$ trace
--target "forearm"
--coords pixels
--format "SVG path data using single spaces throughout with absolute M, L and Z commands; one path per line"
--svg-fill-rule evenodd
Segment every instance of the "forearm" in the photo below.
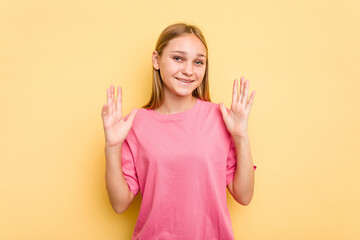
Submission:
M 254 190 L 254 165 L 252 161 L 250 146 L 250 141 L 248 135 L 241 137 L 233 139 L 235 146 L 237 158 L 237 165 L 234 177 L 233 184 L 233 189 L 235 197 L 238 202 L 244 203 L 244 205 L 249 204 L 252 198 Z
M 121 163 L 121 145 L 116 147 L 110 147 L 105 144 L 106 168 L 106 172 L 105 176 L 106 182 L 106 188 L 109 196 L 110 202 L 112 206 L 117 213 L 121 213 L 127 209 L 130 202 L 130 191 L 126 180 L 123 173 Z

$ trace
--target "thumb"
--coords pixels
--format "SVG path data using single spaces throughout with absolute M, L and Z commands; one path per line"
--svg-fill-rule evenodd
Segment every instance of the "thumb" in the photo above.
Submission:
M 228 112 L 223 102 L 220 102 L 219 104 L 220 110 L 222 114 L 224 120 L 227 118 Z
M 128 118 L 126 122 L 128 122 L 131 126 L 132 124 L 132 123 L 136 114 L 138 109 L 137 108 L 133 108 L 130 113 Z

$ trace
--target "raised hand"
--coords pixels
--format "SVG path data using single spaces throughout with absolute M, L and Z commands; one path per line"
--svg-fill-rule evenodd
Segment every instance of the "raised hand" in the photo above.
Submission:
M 133 108 L 127 120 L 125 121 L 122 114 L 122 90 L 120 86 L 118 86 L 117 91 L 117 97 L 115 101 L 115 89 L 112 84 L 107 90 L 107 101 L 104 105 L 101 113 L 105 135 L 106 145 L 111 147 L 115 146 L 119 146 L 123 143 L 127 136 L 131 128 L 133 120 L 137 112 L 137 108 Z
M 250 97 L 248 100 L 248 94 L 249 82 L 248 80 L 244 81 L 244 77 L 241 77 L 240 82 L 240 93 L 238 93 L 238 83 L 237 79 L 234 80 L 232 101 L 229 113 L 226 108 L 222 102 L 219 103 L 220 109 L 222 113 L 223 119 L 225 123 L 228 130 L 234 139 L 245 137 L 248 137 L 247 132 L 247 128 L 249 115 L 250 111 L 255 95 L 255 91 L 252 92 Z

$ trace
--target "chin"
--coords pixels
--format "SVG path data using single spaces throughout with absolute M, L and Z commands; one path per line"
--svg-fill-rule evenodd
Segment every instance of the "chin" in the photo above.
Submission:
M 182 91 L 176 91 L 176 95 L 185 97 L 186 96 L 192 95 L 192 94 L 196 88 L 192 90 Z

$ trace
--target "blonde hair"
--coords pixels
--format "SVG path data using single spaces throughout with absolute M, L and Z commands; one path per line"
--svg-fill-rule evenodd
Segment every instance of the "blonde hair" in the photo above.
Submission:
M 206 101 L 210 101 L 209 85 L 208 74 L 208 50 L 206 42 L 204 37 L 200 29 L 196 26 L 183 23 L 178 23 L 169 26 L 163 30 L 158 39 L 155 49 L 160 57 L 164 49 L 167 45 L 169 41 L 177 37 L 179 37 L 185 34 L 193 34 L 199 38 L 202 42 L 206 49 L 206 66 L 205 71 L 204 78 L 202 82 L 192 93 L 192 95 Z M 152 109 L 158 108 L 162 104 L 164 99 L 163 86 L 163 82 L 161 78 L 159 70 L 153 69 L 153 81 L 151 98 L 147 104 L 143 106 L 143 108 Z

